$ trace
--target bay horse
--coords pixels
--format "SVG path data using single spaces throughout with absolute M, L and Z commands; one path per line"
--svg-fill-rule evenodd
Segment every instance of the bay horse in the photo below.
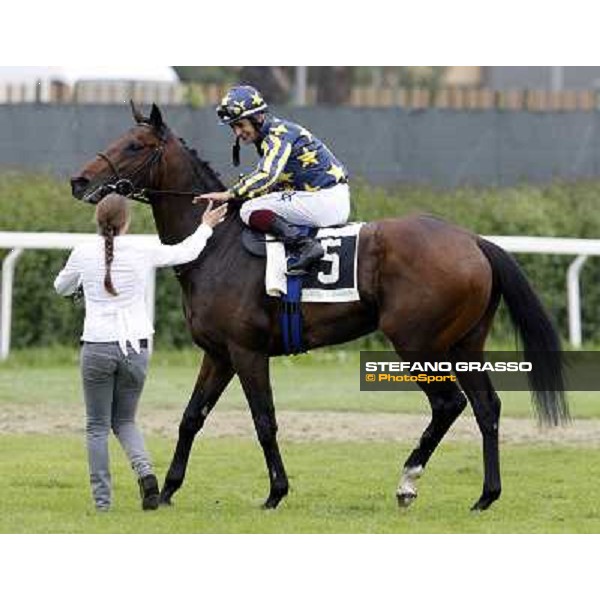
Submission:
M 499 302 L 504 298 L 513 324 L 521 338 L 526 360 L 535 361 L 529 383 L 533 404 L 542 422 L 556 425 L 568 419 L 568 406 L 564 393 L 562 357 L 559 338 L 540 301 L 516 261 L 501 248 L 468 231 L 431 216 L 420 215 L 369 222 L 361 229 L 358 247 L 358 283 L 360 302 L 302 304 L 305 346 L 309 349 L 345 342 L 380 329 L 399 355 L 411 351 L 459 357 L 464 352 L 482 352 Z M 195 343 L 205 351 L 194 390 L 181 419 L 175 451 L 161 491 L 161 502 L 167 505 L 183 483 L 193 441 L 233 376 L 237 373 L 247 400 L 269 474 L 270 490 L 263 507 L 275 509 L 288 492 L 288 480 L 277 441 L 277 425 L 269 372 L 270 358 L 284 353 L 278 316 L 279 300 L 265 295 L 264 260 L 251 255 L 240 244 L 244 226 L 234 205 L 218 227 L 197 260 L 176 270 L 182 292 L 184 317 Z M 173 245 L 192 233 L 198 225 L 204 208 L 191 202 L 195 194 L 226 189 L 214 170 L 168 128 L 156 104 L 146 118 L 132 103 L 135 125 L 89 162 L 71 180 L 73 197 L 96 204 L 110 189 L 149 202 L 161 242 Z M 470 402 L 483 439 L 484 487 L 472 510 L 486 510 L 501 494 L 498 439 L 500 400 L 486 372 L 456 373 L 458 383 L 420 384 L 431 405 L 431 420 L 405 463 L 396 495 L 399 505 L 407 506 L 417 497 L 416 481 L 449 428 Z M 546 351 L 543 363 L 539 359 L 539 351 Z

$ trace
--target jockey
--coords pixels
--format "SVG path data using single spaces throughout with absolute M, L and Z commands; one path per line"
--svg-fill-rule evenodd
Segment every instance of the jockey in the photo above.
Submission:
M 203 194 L 200 199 L 225 202 L 234 199 L 246 199 L 240 210 L 241 219 L 253 229 L 272 234 L 299 249 L 298 259 L 288 267 L 288 274 L 296 275 L 306 273 L 306 268 L 322 257 L 324 253 L 320 244 L 312 238 L 303 238 L 299 226 L 324 227 L 345 224 L 349 218 L 350 202 L 347 172 L 344 166 L 321 141 L 300 125 L 275 117 L 267 112 L 268 105 L 254 87 L 244 85 L 231 88 L 218 106 L 217 115 L 222 124 L 229 125 L 236 137 L 233 152 L 234 165 L 239 165 L 240 143 L 255 145 L 260 156 L 258 164 L 253 172 L 243 177 L 226 191 Z

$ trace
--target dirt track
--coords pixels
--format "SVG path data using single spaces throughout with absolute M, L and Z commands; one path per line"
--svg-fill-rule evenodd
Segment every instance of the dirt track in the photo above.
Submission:
M 384 441 L 415 442 L 426 425 L 429 417 L 418 415 L 375 413 L 304 412 L 280 411 L 278 415 L 279 435 L 281 439 L 300 442 L 315 441 Z M 21 406 L 12 404 L 0 408 L 0 433 L 80 433 L 83 429 L 83 409 L 79 406 L 71 408 L 60 406 Z M 501 423 L 501 440 L 506 443 L 531 443 L 600 446 L 600 420 L 576 420 L 567 427 L 540 430 L 534 421 L 526 419 L 502 418 Z M 250 438 L 255 436 L 251 419 L 248 411 L 217 411 L 209 418 L 203 434 L 209 437 L 233 437 Z M 175 438 L 181 414 L 179 409 L 143 407 L 139 420 L 145 433 L 154 434 Z M 457 422 L 447 436 L 447 440 L 462 441 L 477 441 L 481 439 L 473 418 L 464 417 Z

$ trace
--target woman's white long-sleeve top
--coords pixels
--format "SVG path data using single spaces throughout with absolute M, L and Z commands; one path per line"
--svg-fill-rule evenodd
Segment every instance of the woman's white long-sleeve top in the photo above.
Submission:
M 148 338 L 155 332 L 147 313 L 145 295 L 149 276 L 154 268 L 172 266 L 187 263 L 198 257 L 212 234 L 212 228 L 202 223 L 196 231 L 177 245 L 163 245 L 158 242 L 153 245 L 141 246 L 136 244 L 127 235 L 114 237 L 114 257 L 111 269 L 112 282 L 119 295 L 113 296 L 104 289 L 105 267 L 104 238 L 100 236 L 94 241 L 77 246 L 72 251 L 65 266 L 54 281 L 55 290 L 62 295 L 71 295 L 82 284 L 85 297 L 85 317 L 82 340 L 89 342 L 118 342 L 122 351 L 126 354 L 128 341 L 136 352 L 140 351 L 139 340 Z

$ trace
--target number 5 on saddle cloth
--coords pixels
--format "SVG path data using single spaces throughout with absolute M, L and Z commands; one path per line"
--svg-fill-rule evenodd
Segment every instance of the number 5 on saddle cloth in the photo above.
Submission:
M 242 237 L 244 246 L 251 254 L 258 256 L 266 256 L 265 283 L 267 295 L 281 298 L 280 321 L 283 345 L 285 354 L 298 354 L 306 351 L 302 339 L 302 323 L 301 302 L 346 302 L 359 301 L 357 277 L 357 250 L 359 233 L 363 223 L 352 223 L 344 226 L 325 228 L 316 230 L 306 227 L 307 235 L 314 235 L 320 242 L 325 253 L 322 259 L 310 267 L 306 275 L 292 276 L 286 275 L 287 261 L 293 258 L 280 242 L 267 235 L 246 228 Z

